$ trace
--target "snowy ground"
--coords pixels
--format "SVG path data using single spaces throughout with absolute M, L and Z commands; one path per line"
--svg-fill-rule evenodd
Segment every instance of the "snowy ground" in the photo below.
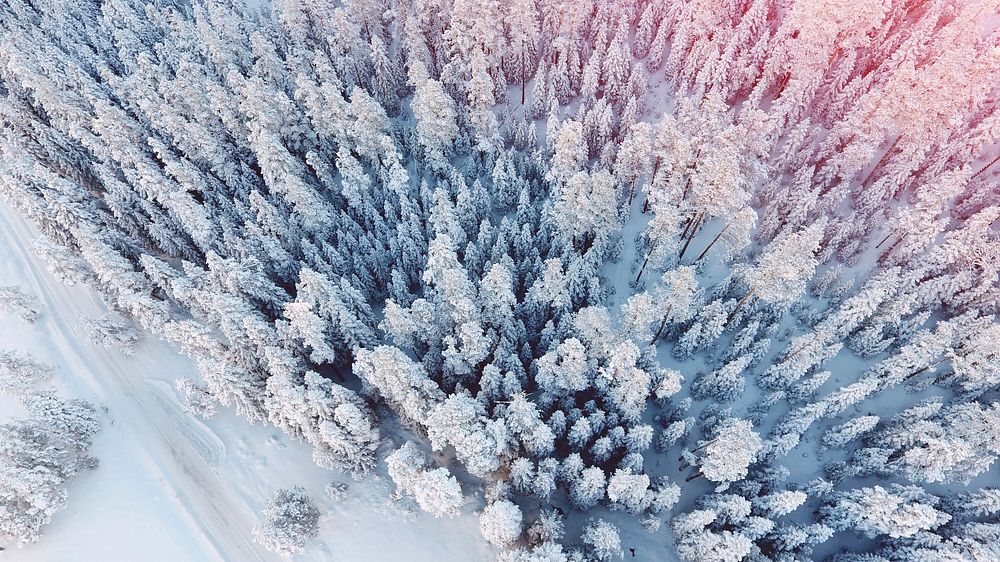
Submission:
M 459 519 L 445 521 L 398 506 L 386 506 L 393 487 L 383 470 L 360 483 L 313 465 L 307 446 L 290 441 L 276 429 L 248 423 L 226 411 L 204 424 L 185 412 L 173 388 L 174 379 L 197 376 L 192 363 L 167 344 L 147 334 L 132 357 L 88 343 L 81 319 L 106 315 L 107 310 L 96 293 L 85 286 L 67 287 L 56 281 L 30 249 L 34 230 L 4 204 L 0 206 L 0 285 L 17 285 L 38 298 L 45 310 L 36 325 L 30 326 L 11 316 L 0 317 L 0 348 L 22 350 L 57 367 L 56 387 L 63 396 L 86 398 L 101 409 L 103 427 L 91 452 L 101 460 L 101 467 L 70 482 L 69 508 L 57 514 L 40 544 L 0 552 L 0 561 L 36 562 L 67 561 L 266 561 L 278 559 L 252 542 L 251 531 L 264 504 L 277 488 L 303 485 L 324 512 L 320 539 L 312 542 L 302 560 L 391 561 L 491 560 L 496 554 L 481 539 L 472 501 Z M 336 503 L 323 496 L 322 487 L 333 479 L 350 483 L 349 498 Z M 0 396 L 0 421 L 21 413 L 9 400 Z

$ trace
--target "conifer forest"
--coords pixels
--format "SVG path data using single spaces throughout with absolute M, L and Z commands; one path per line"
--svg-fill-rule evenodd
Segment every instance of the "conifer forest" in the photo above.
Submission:
M 1000 562 L 1000 79 L 1000 0 L 2 0 L 0 9 L 0 561 L 479 561 Z

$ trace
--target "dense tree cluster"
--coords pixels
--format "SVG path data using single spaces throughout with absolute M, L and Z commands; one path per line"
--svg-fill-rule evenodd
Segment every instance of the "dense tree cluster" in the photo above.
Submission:
M 266 420 L 313 444 L 317 463 L 363 475 L 375 466 L 380 429 L 395 419 L 424 442 L 407 443 L 386 460 L 398 489 L 437 515 L 454 515 L 463 501 L 461 484 L 446 467 L 433 468 L 424 450 L 453 455 L 471 480 L 507 487 L 490 500 L 480 519 L 485 536 L 515 561 L 619 557 L 627 524 L 670 533 L 685 560 L 788 560 L 810 558 L 814 549 L 890 560 L 995 555 L 998 523 L 992 490 L 978 487 L 999 454 L 1000 210 L 996 186 L 1000 58 L 994 3 L 956 0 L 848 2 L 844 0 L 639 1 L 276 0 L 256 10 L 237 0 L 13 0 L 0 7 L 0 193 L 44 232 L 35 249 L 60 279 L 98 286 L 110 305 L 195 358 L 204 381 L 180 383 L 194 410 L 209 414 L 211 399 L 254 420 Z M 561 515 L 528 509 L 530 496 L 571 513 L 598 512 L 579 537 L 565 537 Z M 0 291 L 0 307 L 30 316 L 31 304 Z M 829 540 L 842 531 L 873 538 L 874 543 Z M 122 332 L 101 320 L 94 326 L 105 340 Z M 795 458 L 814 450 L 821 443 L 816 467 Z

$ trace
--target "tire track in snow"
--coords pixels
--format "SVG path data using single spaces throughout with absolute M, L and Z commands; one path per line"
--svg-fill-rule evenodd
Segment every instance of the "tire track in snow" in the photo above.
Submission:
M 73 377 L 88 377 L 87 383 L 96 388 L 117 411 L 112 411 L 113 420 L 126 425 L 119 430 L 133 432 L 144 446 L 146 464 L 161 475 L 160 479 L 173 493 L 199 535 L 204 536 L 207 559 L 264 562 L 277 560 L 252 541 L 251 529 L 255 523 L 255 516 L 246 505 L 214 471 L 226 453 L 222 442 L 204 426 L 200 426 L 158 382 L 142 379 L 143 365 L 153 360 L 139 352 L 125 360 L 114 357 L 104 349 L 83 344 L 73 319 L 83 316 L 99 316 L 109 312 L 91 289 L 71 290 L 52 278 L 39 258 L 26 247 L 33 229 L 4 202 L 0 207 L 3 235 L 12 251 L 19 256 L 34 290 L 47 309 L 39 323 L 49 324 L 50 334 L 68 365 L 76 365 Z

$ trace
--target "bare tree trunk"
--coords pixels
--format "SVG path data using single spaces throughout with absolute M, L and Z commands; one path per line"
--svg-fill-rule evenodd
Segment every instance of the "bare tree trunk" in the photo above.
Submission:
M 645 259 L 635 280 L 636 285 L 638 283 L 648 263 L 656 243 L 658 242 L 659 236 L 650 242 L 650 246 L 647 252 Z
M 790 79 L 791 75 L 790 73 L 786 73 L 782 78 L 778 84 L 776 92 L 773 97 L 773 99 L 778 99 L 781 95 L 786 86 Z
M 697 233 L 704 219 L 704 213 L 699 213 L 696 218 L 694 222 L 693 227 L 691 228 L 686 241 L 679 255 L 678 261 L 683 258 L 690 244 L 694 237 Z
M 862 182 L 861 186 L 866 187 L 868 183 L 877 170 L 881 168 L 890 157 L 893 150 L 902 136 L 898 136 L 869 173 Z
M 970 179 L 970 181 L 974 179 L 985 172 L 999 161 L 1000 161 L 1000 154 L 995 159 L 975 173 Z
M 944 381 L 945 380 L 949 377 L 955 374 L 954 370 L 952 369 L 951 369 L 935 377 L 935 383 L 939 383 Z
M 906 381 L 918 375 L 934 368 L 946 360 L 943 357 L 936 362 L 932 365 L 929 365 L 922 368 L 914 371 L 908 374 L 902 381 Z
M 523 106 L 525 102 L 526 96 L 526 81 L 524 65 L 522 59 L 521 82 L 521 105 Z
M 699 469 L 696 473 L 692 475 L 687 477 L 684 482 L 689 482 L 698 478 L 702 476 L 702 471 Z
M 731 223 L 727 223 L 724 227 L 713 239 L 710 243 L 699 255 L 691 264 L 695 264 L 699 262 L 710 250 L 714 245 L 728 229 Z
M 685 220 L 684 225 L 684 229 L 681 234 L 681 238 L 685 238 L 691 226 L 692 226 L 693 220 L 696 215 L 690 216 Z
M 728 326 L 742 306 L 755 290 L 757 287 L 753 286 L 749 288 L 749 289 L 739 301 L 734 309 L 729 315 L 723 327 Z
M 876 246 L 875 249 L 877 249 L 881 247 L 892 235 L 891 231 L 890 233 L 885 236 Z
M 892 252 L 906 237 L 905 235 L 895 240 L 877 259 L 877 263 L 880 265 L 884 263 L 889 257 Z
M 663 318 L 657 331 L 650 342 L 650 345 L 653 345 L 660 337 L 665 328 L 672 306 L 671 304 L 664 313 Z
M 709 446 L 714 443 L 718 440 L 718 437 L 716 437 L 695 448 L 689 452 L 694 453 L 703 449 Z
M 837 46 L 835 50 L 833 52 L 828 59 L 827 68 L 828 71 L 837 56 L 841 51 L 841 50 L 840 46 Z M 838 37 L 838 43 L 839 41 L 839 35 Z
M 794 357 L 811 344 L 816 337 L 815 333 L 812 338 L 807 342 L 802 345 L 792 353 L 782 359 L 781 361 L 787 361 Z
M 681 201 L 685 200 L 691 183 L 691 174 L 693 170 L 689 167 L 686 180 L 685 186 L 683 190 Z M 699 161 L 701 154 L 701 146 L 696 151 L 695 161 Z
M 901 461 L 902 461 L 907 451 L 905 448 L 901 447 L 890 454 L 887 458 L 886 465 L 897 465 Z M 924 448 L 922 447 L 915 447 L 918 448 Z
M 635 282 L 637 285 L 646 267 L 651 256 L 652 250 L 650 249 L 647 253 L 646 257 L 635 280 Z

